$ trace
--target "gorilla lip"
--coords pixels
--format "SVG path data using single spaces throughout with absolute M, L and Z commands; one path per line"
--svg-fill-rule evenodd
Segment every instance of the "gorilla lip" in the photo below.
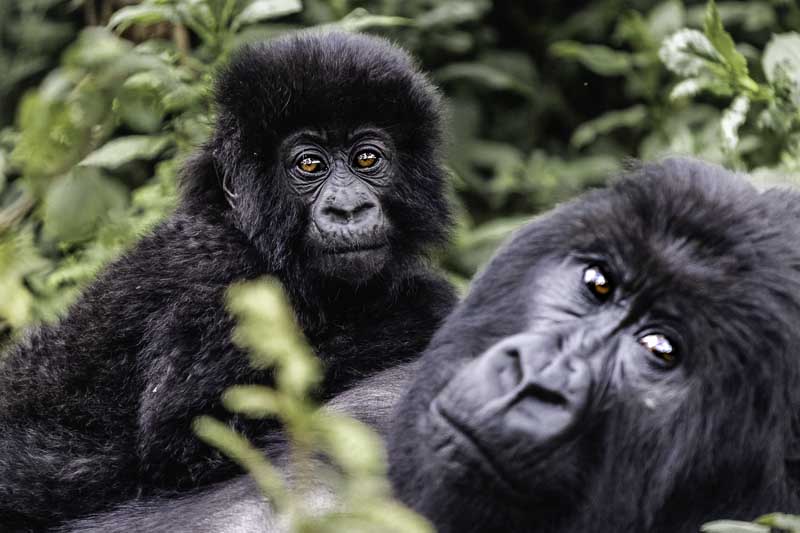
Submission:
M 335 248 L 326 250 L 325 253 L 332 255 L 339 255 L 354 254 L 365 253 L 382 250 L 389 245 L 382 243 L 368 245 L 347 247 Z
M 435 400 L 430 405 L 429 412 L 433 424 L 437 429 L 446 431 L 454 436 L 460 445 L 456 444 L 461 451 L 471 455 L 498 484 L 504 490 L 514 498 L 525 502 L 524 491 L 517 487 L 514 483 L 492 459 L 469 429 L 453 417 Z

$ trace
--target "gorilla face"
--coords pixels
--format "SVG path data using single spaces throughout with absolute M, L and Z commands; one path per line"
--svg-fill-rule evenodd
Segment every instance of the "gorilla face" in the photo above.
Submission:
M 313 250 L 317 258 L 312 264 L 322 272 L 346 279 L 361 276 L 369 276 L 381 270 L 388 258 L 390 223 L 384 213 L 383 198 L 392 182 L 394 170 L 391 138 L 381 130 L 364 128 L 351 133 L 332 131 L 304 131 L 289 137 L 281 149 L 287 178 L 295 194 L 302 198 L 308 210 L 306 234 L 305 239 L 309 249 Z
M 436 336 L 424 358 L 422 371 L 403 401 L 390 442 L 392 476 L 400 497 L 433 520 L 440 531 L 697 531 L 704 520 L 799 508 L 786 468 L 797 445 L 791 418 L 800 403 L 796 354 L 800 258 L 795 220 L 798 214 L 787 193 L 758 193 L 741 179 L 721 169 L 686 160 L 668 160 L 660 165 L 646 166 L 607 190 L 597 191 L 544 217 L 519 232 L 475 283 L 470 295 Z

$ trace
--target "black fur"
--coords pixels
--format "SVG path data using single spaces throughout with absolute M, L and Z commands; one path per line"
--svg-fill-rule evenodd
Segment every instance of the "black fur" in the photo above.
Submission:
M 518 232 L 474 283 L 469 295 L 448 318 L 415 368 L 399 367 L 387 378 L 396 384 L 412 377 L 411 385 L 393 414 L 386 407 L 398 398 L 380 374 L 337 399 L 351 413 L 389 432 L 391 474 L 399 497 L 432 519 L 440 532 L 695 533 L 705 521 L 724 518 L 750 519 L 770 511 L 800 512 L 797 481 L 800 399 L 800 194 L 790 190 L 757 191 L 742 178 L 719 168 L 683 158 L 640 167 L 610 188 L 593 192 L 540 218 Z M 220 533 L 235 525 L 241 533 L 275 533 L 276 526 L 249 479 L 244 477 L 196 495 L 172 500 L 131 502 L 113 512 L 71 525 L 70 533 L 109 532 Z M 573 391 L 551 379 L 560 364 L 528 369 L 530 359 L 551 363 L 568 355 L 563 371 L 590 369 L 593 379 L 580 410 L 572 409 Z M 676 366 L 665 366 L 635 341 L 640 334 L 667 330 L 680 358 Z M 596 298 L 582 282 L 582 264 L 602 264 L 615 276 L 616 290 L 606 299 Z M 448 412 L 463 424 L 461 432 L 439 422 L 436 407 L 476 370 L 484 374 Z M 522 372 L 506 371 L 500 379 L 479 364 L 501 347 L 516 346 Z M 471 403 L 515 380 L 530 380 L 507 411 L 497 410 L 498 400 Z M 564 412 L 573 421 L 555 440 L 544 442 Z M 514 404 L 528 408 L 509 417 Z M 236 521 L 227 511 L 236 505 Z M 498 417 L 482 418 L 494 409 Z
M 800 410 L 800 225 L 800 196 L 794 191 L 756 191 L 746 181 L 718 167 L 673 158 L 661 164 L 643 166 L 612 187 L 586 195 L 521 230 L 494 260 L 433 340 L 416 379 L 395 416 L 397 424 L 389 439 L 392 477 L 400 497 L 433 520 L 441 532 L 489 531 L 695 533 L 705 521 L 723 518 L 752 518 L 771 511 L 800 512 L 796 481 L 791 473 L 800 440 L 794 418 Z M 607 302 L 591 296 L 581 277 L 582 269 L 593 263 L 605 264 L 618 288 Z M 636 341 L 650 331 L 667 331 L 678 351 L 678 366 L 666 367 Z M 480 365 L 508 348 L 522 368 Z M 499 401 L 508 380 L 526 385 L 510 404 Z M 592 383 L 575 385 L 568 373 L 588 369 Z M 484 386 L 463 388 L 477 372 Z M 573 406 L 573 396 L 583 389 L 586 399 Z
M 353 380 L 418 354 L 455 300 L 453 289 L 424 261 L 428 251 L 445 240 L 450 221 L 440 149 L 440 104 L 438 94 L 405 53 L 379 38 L 336 33 L 306 34 L 248 48 L 238 53 L 217 82 L 218 119 L 213 137 L 185 167 L 182 202 L 174 215 L 101 274 L 59 324 L 38 329 L 4 358 L 0 374 L 0 531 L 41 527 L 155 490 L 193 487 L 230 475 L 231 464 L 196 439 L 189 428 L 194 416 L 205 413 L 225 419 L 257 441 L 272 423 L 242 420 L 225 412 L 218 399 L 226 387 L 239 383 L 270 383 L 270 373 L 251 369 L 247 356 L 230 341 L 233 322 L 224 308 L 225 289 L 232 283 L 271 274 L 283 281 L 308 340 L 327 366 L 323 397 L 344 388 Z M 380 270 L 351 281 L 331 277 L 312 267 L 317 258 L 304 244 L 309 209 L 288 187 L 278 152 L 283 138 L 299 128 L 353 128 L 366 125 L 388 133 L 394 145 L 395 172 L 380 201 L 391 228 L 387 235 L 391 257 Z

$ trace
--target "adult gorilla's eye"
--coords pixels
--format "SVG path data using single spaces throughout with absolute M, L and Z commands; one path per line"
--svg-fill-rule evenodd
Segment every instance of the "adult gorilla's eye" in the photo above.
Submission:
M 603 300 L 607 299 L 610 295 L 613 289 L 613 286 L 609 278 L 599 266 L 590 266 L 584 271 L 583 278 L 584 283 L 587 287 L 598 299 Z
M 304 156 L 297 162 L 297 167 L 304 172 L 309 173 L 314 173 L 321 172 L 325 170 L 325 165 L 322 160 L 314 156 Z
M 377 154 L 373 152 L 369 151 L 364 151 L 357 154 L 355 158 L 355 164 L 360 168 L 369 168 L 375 165 L 379 158 Z
M 645 335 L 637 341 L 654 355 L 658 359 L 660 363 L 666 367 L 672 367 L 676 365 L 678 361 L 677 353 L 669 339 L 665 335 L 654 333 Z

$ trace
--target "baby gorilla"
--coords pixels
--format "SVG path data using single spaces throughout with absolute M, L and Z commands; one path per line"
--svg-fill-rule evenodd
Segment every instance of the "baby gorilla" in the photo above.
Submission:
M 799 512 L 798 482 L 800 390 L 800 226 L 800 193 L 784 190 L 759 192 L 738 175 L 685 158 L 640 167 L 608 189 L 595 191 L 542 217 L 517 233 L 474 283 L 469 295 L 446 321 L 419 362 L 378 375 L 337 398 L 332 407 L 348 411 L 388 433 L 391 475 L 398 496 L 433 521 L 439 532 L 636 533 L 696 533 L 705 521 L 722 518 L 751 518 L 772 511 Z M 129 503 L 115 512 L 72 524 L 72 533 L 221 533 L 235 526 L 239 532 L 260 533 L 279 530 L 249 479 L 243 478 L 198 495 L 170 500 Z M 390 409 L 403 393 L 402 379 L 412 381 L 395 412 Z
M 299 35 L 244 49 L 222 73 L 216 86 L 218 116 L 213 136 L 185 169 L 182 202 L 175 214 L 101 275 L 59 324 L 38 329 L 4 358 L 0 374 L 0 531 L 41 527 L 158 489 L 194 487 L 230 475 L 233 465 L 193 436 L 190 423 L 199 414 L 213 414 L 260 443 L 275 423 L 236 418 L 222 408 L 219 397 L 228 386 L 239 383 L 271 383 L 271 373 L 250 368 L 248 357 L 231 342 L 232 321 L 224 307 L 225 290 L 234 282 L 271 274 L 283 282 L 307 339 L 325 364 L 326 376 L 322 396 L 327 397 L 361 377 L 419 354 L 456 299 L 450 285 L 426 264 L 427 251 L 444 241 L 451 221 L 445 196 L 445 172 L 440 155 L 440 101 L 437 93 L 405 53 L 379 38 L 332 33 Z

